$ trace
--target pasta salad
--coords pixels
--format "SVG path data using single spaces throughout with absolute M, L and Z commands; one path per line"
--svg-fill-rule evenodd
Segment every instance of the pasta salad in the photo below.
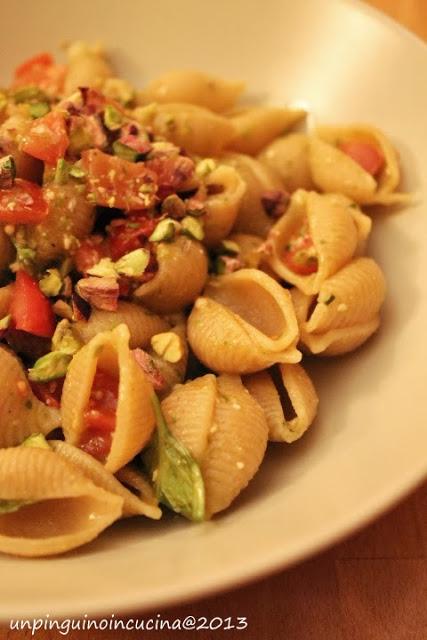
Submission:
M 382 131 L 364 124 L 318 127 L 314 132 L 303 132 L 304 110 L 285 107 L 237 105 L 245 86 L 191 70 L 166 73 L 139 90 L 115 74 L 103 48 L 78 42 L 69 46 L 67 65 L 57 64 L 49 53 L 40 53 L 17 67 L 11 85 L 0 94 L 0 551 L 23 556 L 45 556 L 68 551 L 91 541 L 118 519 L 137 515 L 158 520 L 166 509 L 199 523 L 228 508 L 257 472 L 271 440 L 289 445 L 300 438 L 315 420 L 319 396 L 301 362 L 304 354 L 336 356 L 356 349 L 378 330 L 385 289 L 384 273 L 365 252 L 372 224 L 371 207 L 405 203 L 409 195 L 399 192 L 400 170 L 397 152 Z

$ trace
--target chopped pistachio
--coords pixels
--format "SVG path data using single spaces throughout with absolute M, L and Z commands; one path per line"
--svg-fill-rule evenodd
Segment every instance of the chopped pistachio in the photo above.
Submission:
M 57 351 L 53 351 L 43 356 L 36 361 L 33 367 L 28 370 L 28 377 L 30 381 L 41 382 L 45 382 L 65 376 L 69 364 L 72 358 L 72 355 Z
M 119 130 L 122 126 L 124 122 L 123 116 L 120 111 L 111 105 L 106 105 L 103 118 L 106 128 L 110 130 L 110 131 L 114 131 Z
M 0 330 L 6 330 L 9 326 L 10 325 L 11 315 L 9 314 L 0 319 Z
M 128 146 L 124 144 L 119 141 L 115 141 L 112 146 L 114 155 L 118 156 L 122 159 L 132 162 L 136 162 L 143 158 L 143 154 L 142 154 Z
M 220 245 L 220 253 L 226 255 L 235 256 L 239 254 L 240 253 L 240 249 L 239 245 L 235 242 L 231 240 L 223 240 Z
M 36 102 L 47 102 L 48 98 L 46 94 L 38 87 L 33 85 L 28 85 L 30 86 L 25 86 L 18 89 L 13 93 L 13 99 L 16 104 L 24 103 L 33 101 Z
M 173 240 L 175 233 L 177 224 L 170 218 L 165 218 L 159 222 L 151 235 L 150 234 L 149 240 L 152 242 L 164 242 Z
M 40 118 L 41 117 L 47 114 L 50 110 L 49 104 L 46 102 L 35 102 L 37 103 L 33 103 L 29 104 L 29 110 L 30 116 L 34 119 Z
M 29 436 L 22 442 L 20 446 L 24 447 L 35 448 L 39 448 L 46 449 L 50 450 L 51 448 L 48 442 L 43 434 L 39 433 L 34 433 Z
M 32 503 L 32 501 L 14 500 L 4 500 L 0 499 L 0 514 L 12 513 L 17 511 L 24 506 Z
M 114 262 L 109 258 L 103 258 L 86 272 L 91 276 L 106 277 L 112 277 L 116 278 L 117 274 Z
M 186 216 L 181 223 L 181 231 L 183 234 L 200 241 L 204 239 L 204 232 L 202 223 L 198 219 L 191 216 Z
M 69 169 L 69 175 L 72 177 L 76 179 L 81 179 L 85 178 L 87 174 L 86 173 L 81 167 L 74 165 Z
M 69 164 L 64 158 L 60 158 L 57 162 L 55 172 L 54 180 L 55 184 L 62 185 L 66 183 L 68 179 L 69 168 Z
M 176 363 L 180 361 L 184 355 L 184 351 L 181 338 L 173 331 L 155 334 L 151 339 L 151 345 L 156 354 L 169 363 Z
M 150 257 L 150 254 L 148 250 L 141 248 L 133 251 L 123 256 L 117 261 L 115 263 L 115 268 L 118 274 L 130 277 L 137 277 L 142 275 L 148 265 Z
M 221 275 L 225 274 L 227 270 L 225 260 L 220 256 L 218 256 L 215 260 L 214 262 L 213 269 L 216 274 Z
M 58 296 L 60 292 L 63 284 L 61 276 L 59 270 L 55 268 L 47 269 L 46 273 L 43 276 L 39 281 L 39 285 L 41 290 L 45 295 L 49 297 L 53 297 Z
M 73 355 L 81 348 L 82 344 L 76 337 L 73 332 L 71 323 L 66 319 L 62 319 L 57 325 L 52 340 L 52 347 L 53 351 L 61 352 L 69 355 Z
M 35 260 L 36 254 L 35 250 L 34 250 L 15 238 L 16 239 L 12 238 L 12 241 L 16 249 L 17 254 L 16 257 L 18 263 L 29 265 Z
M 4 189 L 13 187 L 16 175 L 16 167 L 14 159 L 12 155 L 7 155 L 0 159 L 0 188 Z
M 216 168 L 217 164 L 214 159 L 210 158 L 205 158 L 198 162 L 195 169 L 196 175 L 200 178 L 206 177 L 208 175 Z
M 162 213 L 163 213 L 174 218 L 183 218 L 186 214 L 186 209 L 185 204 L 181 198 L 176 194 L 172 194 L 164 198 L 166 199 L 162 202 L 161 209 Z

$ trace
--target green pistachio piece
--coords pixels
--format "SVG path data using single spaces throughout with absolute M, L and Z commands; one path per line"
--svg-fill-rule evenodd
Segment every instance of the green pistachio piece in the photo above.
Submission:
M 13 187 L 16 176 L 16 167 L 14 159 L 12 155 L 7 155 L 0 159 L 0 188 L 9 188 Z
M 46 449 L 50 450 L 51 448 L 46 439 L 44 435 L 40 433 L 32 434 L 23 441 L 20 446 L 24 447 L 35 448 L 39 448 Z
M 81 179 L 85 178 L 87 174 L 86 173 L 81 167 L 74 165 L 69 169 L 69 175 L 72 177 L 76 179 Z
M 73 333 L 71 323 L 66 319 L 62 319 L 57 325 L 52 340 L 52 347 L 53 351 L 61 352 L 69 355 L 73 355 L 81 348 L 82 344 Z
M 224 255 L 232 256 L 236 256 L 240 253 L 240 249 L 239 245 L 235 242 L 230 240 L 223 240 L 220 245 L 220 253 Z
M 177 224 L 170 218 L 165 218 L 160 221 L 148 239 L 152 242 L 161 242 L 170 241 L 174 239 Z
M 112 277 L 116 278 L 117 274 L 114 262 L 109 258 L 103 258 L 86 272 L 90 275 L 101 277 Z
M 22 507 L 28 504 L 31 504 L 31 501 L 13 500 L 0 500 L 0 514 L 12 513 L 18 511 Z
M 48 98 L 46 94 L 37 86 L 30 85 L 28 86 L 22 87 L 14 91 L 13 95 L 14 103 L 18 104 L 30 102 L 48 102 Z
M 57 351 L 53 351 L 38 359 L 35 363 L 33 367 L 28 370 L 28 377 L 30 381 L 39 382 L 45 382 L 65 376 L 69 364 L 72 358 L 72 355 Z
M 34 119 L 40 118 L 41 117 L 47 114 L 50 110 L 49 104 L 46 102 L 38 102 L 34 103 L 30 103 L 29 106 L 29 110 L 30 116 Z
M 210 158 L 205 158 L 198 162 L 195 170 L 196 174 L 199 178 L 203 178 L 208 175 L 216 168 L 217 164 L 214 159 Z
M 59 270 L 55 268 L 47 269 L 46 273 L 43 276 L 39 281 L 39 285 L 41 290 L 43 294 L 49 297 L 53 297 L 58 296 L 60 292 L 63 284 L 61 276 Z
M 123 115 L 114 107 L 108 104 L 105 108 L 103 117 L 104 123 L 107 129 L 111 131 L 115 131 L 121 128 L 124 122 Z
M 203 226 L 200 220 L 191 216 L 186 216 L 181 222 L 181 232 L 185 235 L 192 238 L 197 240 L 202 241 L 204 237 L 204 233 Z
M 61 158 L 57 161 L 55 172 L 54 180 L 55 184 L 62 185 L 66 183 L 68 179 L 69 171 L 69 163 L 65 159 Z
M 0 330 L 6 330 L 9 326 L 10 325 L 11 315 L 9 314 L 0 319 Z
M 150 254 L 148 250 L 141 248 L 133 251 L 123 256 L 117 261 L 115 263 L 115 268 L 118 274 L 130 277 L 137 277 L 142 275 L 148 265 L 150 257 Z
M 221 275 L 225 274 L 226 272 L 226 264 L 224 260 L 221 256 L 218 256 L 215 260 L 213 265 L 213 269 L 216 274 Z
M 186 214 L 186 209 L 185 204 L 179 196 L 175 194 L 171 194 L 165 198 L 166 199 L 162 202 L 161 209 L 162 213 L 175 218 L 183 218 Z
M 130 147 L 118 141 L 115 141 L 112 146 L 114 155 L 118 156 L 122 159 L 132 162 L 136 162 L 139 160 L 143 159 L 144 156 Z

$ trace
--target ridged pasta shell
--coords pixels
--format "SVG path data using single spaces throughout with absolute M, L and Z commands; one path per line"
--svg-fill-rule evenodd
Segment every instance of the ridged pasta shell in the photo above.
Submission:
M 174 242 L 162 242 L 158 244 L 157 253 L 158 271 L 152 279 L 135 290 L 134 298 L 156 313 L 172 313 L 180 311 L 195 300 L 202 290 L 206 282 L 208 271 L 208 266 L 206 252 L 201 244 L 183 236 L 179 236 Z
M 16 511 L 0 515 L 0 551 L 20 556 L 35 557 L 63 553 L 93 540 L 107 527 L 122 515 L 123 499 L 96 486 L 91 482 L 73 466 L 56 453 L 47 449 L 18 447 L 0 450 L 0 499 L 31 502 Z
M 306 134 L 300 133 L 293 133 L 279 138 L 270 143 L 258 156 L 258 160 L 264 164 L 275 170 L 282 180 L 284 185 L 288 191 L 292 193 L 298 189 L 312 190 L 314 186 L 311 176 L 311 172 L 308 157 L 309 138 Z
M 163 331 L 168 331 L 169 325 L 165 319 L 145 309 L 140 305 L 123 301 L 119 301 L 117 310 L 113 312 L 93 308 L 90 317 L 88 321 L 78 321 L 73 326 L 73 330 L 80 339 L 85 343 L 89 342 L 91 339 L 101 332 L 110 331 L 120 324 L 124 324 L 128 327 L 130 336 L 129 346 L 132 349 L 139 347 L 144 348 L 148 345 L 152 336 Z
M 155 135 L 164 137 L 188 152 L 202 156 L 216 156 L 226 147 L 233 135 L 234 131 L 232 123 L 226 118 L 214 113 L 206 108 L 186 103 L 174 103 L 158 104 L 153 112 L 150 124 Z M 136 110 L 134 115 L 138 115 Z
M 369 338 L 379 327 L 379 312 L 385 297 L 385 281 L 382 271 L 373 259 L 360 256 L 323 283 L 316 300 L 314 296 L 307 296 L 293 289 L 291 293 L 301 332 L 301 343 L 313 353 L 324 355 L 336 355 L 354 350 Z
M 161 517 L 162 513 L 158 506 L 158 501 L 153 488 L 143 472 L 131 463 L 118 471 L 115 475 L 122 485 L 129 489 L 132 495 L 145 504 L 145 508 L 149 508 L 153 518 L 157 519 Z
M 173 435 L 183 443 L 200 465 L 205 485 L 206 505 L 206 518 L 227 508 L 254 476 L 264 456 L 267 442 L 268 428 L 262 409 L 243 386 L 238 376 L 222 375 L 218 377 L 209 374 L 175 388 L 169 397 L 162 402 L 162 409 Z
M 272 225 L 273 221 L 266 211 L 261 200 L 266 191 L 283 188 L 282 182 L 277 174 L 270 168 L 262 164 L 258 160 L 247 155 L 235 153 L 227 153 L 222 156 L 220 161 L 234 168 L 246 184 L 246 190 L 241 202 L 238 215 L 234 225 L 234 230 L 241 233 L 254 234 L 263 237 L 267 234 Z
M 67 73 L 65 80 L 64 91 L 65 95 L 71 94 L 80 87 L 92 87 L 97 88 L 101 86 L 106 79 L 114 75 L 113 70 L 106 58 L 105 53 L 100 45 L 91 46 L 81 42 L 74 42 L 68 49 L 67 53 L 68 57 Z
M 9 314 L 10 306 L 12 298 L 13 290 L 13 285 L 9 284 L 0 288 L 0 319 L 4 317 Z
M 244 83 L 238 82 L 232 82 L 201 72 L 190 70 L 179 70 L 165 73 L 151 81 L 138 95 L 138 102 L 143 104 L 152 102 L 163 103 L 188 103 L 209 109 L 215 112 L 220 112 L 230 109 L 244 89 Z
M 317 413 L 318 397 L 312 382 L 308 375 L 300 364 L 281 364 L 271 370 L 266 370 L 243 377 L 243 383 L 264 411 L 269 429 L 269 440 L 274 441 L 292 443 L 301 437 L 312 423 Z
M 316 131 L 316 135 L 325 142 L 331 145 L 336 146 L 338 142 L 354 141 L 355 140 L 372 144 L 377 148 L 381 150 L 385 160 L 385 165 L 378 177 L 375 178 L 375 193 L 364 199 L 359 200 L 355 198 L 356 201 L 372 204 L 390 204 L 406 202 L 411 198 L 410 194 L 404 193 L 396 193 L 395 191 L 400 182 L 400 170 L 398 154 L 389 140 L 380 130 L 369 125 L 361 124 L 352 124 L 344 126 L 321 126 Z M 351 197 L 351 194 L 346 192 L 347 184 L 342 184 L 338 191 Z
M 56 428 L 60 426 L 61 422 L 59 411 L 52 407 L 48 407 L 34 396 L 22 365 L 14 353 L 4 347 L 0 346 L 0 448 L 18 445 L 27 437 L 36 431 L 46 435 Z
M 161 511 L 157 505 L 153 492 L 148 500 L 143 497 L 139 497 L 130 491 L 97 460 L 87 453 L 76 447 L 66 442 L 49 440 L 49 444 L 56 453 L 75 467 L 87 478 L 95 485 L 108 492 L 117 495 L 123 499 L 123 517 L 139 515 L 143 515 L 149 518 L 158 519 L 161 517 Z
M 351 259 L 357 248 L 359 240 L 358 228 L 348 205 L 340 196 L 336 197 L 298 190 L 292 197 L 291 202 L 286 212 L 271 230 L 267 240 L 266 255 L 266 260 L 275 273 L 288 282 L 292 283 L 308 295 L 318 292 L 324 280 L 336 272 Z M 318 268 L 316 272 L 309 275 L 300 275 L 291 270 L 284 262 L 283 255 L 290 238 L 303 224 L 307 220 L 309 230 L 316 252 L 318 260 Z
M 305 117 L 306 113 L 303 109 L 296 109 L 272 107 L 244 107 L 235 110 L 231 116 L 231 121 L 234 128 L 234 135 L 228 146 L 231 149 L 249 155 L 255 155 L 276 138 L 281 135 L 299 121 Z
M 189 343 L 198 359 L 208 367 L 218 372 L 235 373 L 248 373 L 260 370 L 277 362 L 298 362 L 302 357 L 295 347 L 298 337 L 298 328 L 289 292 L 266 274 L 256 269 L 242 269 L 231 274 L 210 279 L 203 296 L 197 300 L 190 315 L 187 326 Z
M 209 174 L 206 179 L 206 186 L 213 185 L 219 185 L 223 190 L 219 193 L 208 196 L 204 204 L 205 208 L 205 213 L 203 217 L 204 232 L 205 236 L 203 241 L 206 246 L 213 247 L 229 234 L 235 222 L 244 195 L 246 190 L 246 184 L 235 169 L 228 166 L 220 165 Z
M 0 226 L 0 271 L 5 270 L 14 259 L 15 251 L 12 243 L 9 236 L 5 232 L 2 226 Z
M 239 247 L 239 258 L 243 264 L 244 267 L 249 268 L 259 268 L 262 256 L 261 248 L 263 244 L 263 239 L 262 237 L 250 234 L 238 233 L 232 233 L 228 239 L 236 243 Z
M 148 442 L 154 427 L 154 416 L 151 403 L 152 387 L 141 368 L 137 363 L 129 348 L 129 331 L 125 325 L 120 325 L 111 331 L 99 334 L 77 352 L 69 366 L 64 383 L 61 405 L 62 424 L 66 441 L 78 447 L 85 429 L 84 422 L 84 412 L 89 400 L 92 384 L 97 368 L 117 374 L 119 381 L 119 390 L 116 417 L 116 426 L 112 436 L 111 448 L 104 465 L 107 470 L 115 472 L 129 462 Z

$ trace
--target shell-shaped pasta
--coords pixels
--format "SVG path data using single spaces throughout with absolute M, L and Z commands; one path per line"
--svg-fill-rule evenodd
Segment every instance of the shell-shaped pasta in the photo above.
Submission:
M 95 207 L 88 202 L 85 195 L 77 184 L 59 185 L 52 184 L 45 192 L 49 202 L 49 212 L 46 218 L 40 224 L 28 227 L 26 234 L 28 244 L 35 250 L 37 261 L 44 263 L 49 262 L 63 256 L 69 255 L 70 251 L 77 248 L 76 240 L 80 240 L 89 235 L 93 227 L 95 216 Z
M 215 112 L 222 112 L 233 107 L 237 99 L 243 91 L 245 83 L 237 82 L 231 82 L 202 72 L 191 70 L 179 70 L 166 73 L 153 80 L 138 94 L 139 103 L 148 103 L 152 102 L 163 103 L 187 103 L 207 108 Z
M 272 220 L 265 210 L 261 199 L 265 192 L 274 189 L 281 189 L 283 186 L 280 179 L 274 171 L 248 155 L 232 153 L 227 153 L 221 159 L 222 162 L 231 166 L 237 171 L 246 184 L 246 191 L 243 196 L 234 228 L 236 232 L 265 236 L 268 232 L 272 225 Z
M 240 233 L 234 233 L 230 235 L 228 239 L 236 243 L 239 248 L 239 257 L 245 268 L 258 268 L 260 264 L 262 256 L 261 248 L 264 242 L 263 238 L 255 235 Z
M 268 428 L 262 409 L 243 386 L 238 376 L 222 375 L 218 377 L 209 374 L 175 388 L 171 394 L 162 403 L 162 409 L 173 435 L 185 445 L 200 465 L 204 481 L 206 500 L 206 518 L 226 509 L 254 476 L 263 458 L 267 444 Z
M 66 460 L 74 467 L 75 467 L 96 486 L 118 496 L 123 499 L 123 517 L 127 517 L 137 515 L 142 515 L 154 519 L 159 519 L 161 516 L 161 511 L 158 507 L 153 492 L 148 500 L 143 497 L 139 497 L 129 490 L 98 461 L 89 454 L 74 446 L 66 442 L 60 441 L 48 441 L 51 448 L 60 456 Z
M 332 145 L 336 148 L 336 144 L 356 141 L 370 144 L 381 151 L 384 158 L 384 167 L 375 178 L 375 192 L 371 195 L 368 191 L 365 196 L 362 190 L 360 199 L 354 198 L 357 202 L 371 204 L 390 204 L 406 202 L 410 199 L 410 194 L 394 192 L 400 183 L 400 171 L 399 160 L 397 152 L 389 140 L 382 131 L 369 125 L 361 124 L 354 124 L 343 126 L 321 126 L 316 131 L 316 135 L 328 144 Z M 335 191 L 351 196 L 352 184 L 345 182 L 345 178 L 351 179 L 350 175 L 342 175 L 342 182 Z M 338 165 L 331 170 L 337 173 Z M 347 155 L 338 149 L 339 154 Z M 350 159 L 354 164 L 359 165 Z M 319 183 L 320 188 L 324 187 Z
M 129 490 L 132 495 L 149 507 L 152 518 L 157 519 L 161 517 L 161 511 L 158 506 L 158 502 L 153 487 L 149 482 L 143 472 L 131 463 L 118 471 L 115 476 L 120 482 L 123 485 Z
M 106 58 L 105 53 L 101 46 L 97 45 L 91 46 L 85 43 L 79 41 L 72 44 L 68 49 L 67 54 L 69 59 L 68 64 L 64 87 L 64 94 L 70 94 L 80 87 L 87 87 L 100 88 L 106 79 L 113 76 L 113 70 Z
M 266 249 L 266 259 L 271 268 L 282 278 L 296 286 L 307 294 L 317 293 L 325 279 L 335 273 L 352 258 L 357 248 L 359 239 L 357 227 L 348 204 L 339 197 L 326 196 L 315 193 L 298 190 L 292 197 L 291 202 L 286 212 L 271 230 L 268 239 Z M 305 219 L 316 252 L 318 264 L 317 271 L 307 275 L 298 274 L 287 266 L 283 258 L 287 246 L 291 238 L 303 226 Z
M 293 289 L 292 297 L 301 332 L 301 342 L 312 353 L 324 355 L 336 355 L 354 350 L 369 338 L 379 327 L 379 311 L 385 297 L 385 281 L 382 271 L 372 258 L 357 258 L 323 283 L 316 300 L 314 296 L 307 296 Z
M 29 502 L 16 511 L 0 515 L 0 551 L 16 555 L 31 557 L 46 556 L 65 552 L 89 542 L 94 539 L 107 527 L 122 515 L 123 499 L 94 485 L 72 465 L 52 451 L 46 449 L 18 447 L 0 450 L 0 499 Z
M 291 193 L 301 188 L 307 190 L 312 190 L 314 186 L 311 175 L 308 157 L 308 153 L 309 139 L 307 135 L 302 133 L 292 133 L 275 140 L 270 144 L 259 154 L 258 159 L 263 163 L 275 170 L 282 180 L 285 187 Z
M 241 153 L 252 155 L 256 155 L 267 145 L 278 136 L 283 134 L 295 124 L 304 118 L 306 114 L 304 110 L 298 109 L 271 107 L 247 107 L 238 109 L 232 114 L 231 119 L 234 129 L 234 134 L 228 146 L 229 148 Z
M 15 253 L 14 248 L 9 236 L 4 231 L 3 227 L 0 227 L 0 271 L 1 271 L 7 268 L 9 264 L 13 261 Z
M 246 190 L 246 184 L 234 168 L 220 165 L 209 174 L 206 179 L 205 184 L 208 189 L 210 184 L 221 187 L 222 191 L 207 196 L 205 203 L 205 213 L 203 217 L 204 229 L 204 244 L 209 247 L 214 246 L 229 234 L 235 222 L 243 198 Z
M 119 301 L 116 311 L 112 312 L 93 308 L 88 321 L 78 321 L 73 326 L 73 330 L 83 343 L 87 343 L 98 334 L 105 331 L 110 331 L 121 324 L 125 324 L 128 328 L 130 336 L 129 347 L 132 349 L 139 347 L 144 348 L 148 345 L 152 336 L 156 334 L 169 330 L 169 324 L 165 319 L 149 311 L 140 305 L 133 303 L 123 301 Z
M 269 429 L 269 440 L 274 441 L 292 443 L 301 437 L 312 423 L 317 413 L 318 397 L 316 391 L 310 378 L 301 365 L 297 364 L 281 364 L 271 370 L 262 371 L 245 377 L 242 382 L 264 411 Z
M 164 242 L 158 243 L 156 253 L 158 268 L 156 275 L 149 281 L 141 285 L 135 292 L 135 299 L 139 301 L 149 309 L 157 313 L 173 313 L 181 310 L 195 300 L 202 290 L 206 282 L 208 271 L 208 265 L 206 253 L 202 244 L 180 235 L 174 242 Z
M 203 296 L 197 300 L 188 319 L 188 337 L 191 348 L 199 360 L 213 371 L 231 373 L 249 373 L 260 370 L 277 362 L 298 362 L 302 357 L 295 347 L 298 337 L 298 327 L 289 292 L 283 288 L 267 274 L 255 269 L 242 269 L 231 274 L 210 279 Z
M 137 363 L 129 348 L 129 331 L 125 325 L 120 325 L 111 331 L 98 334 L 75 354 L 66 374 L 61 403 L 62 424 L 66 441 L 78 447 L 85 430 L 84 411 L 88 404 L 93 381 L 97 368 L 116 375 L 119 381 L 115 429 L 112 435 L 111 448 L 105 460 L 104 466 L 108 471 L 115 472 L 129 462 L 148 442 L 154 427 L 155 420 L 151 403 L 152 387 L 141 368 Z
M 202 107 L 185 103 L 169 103 L 157 105 L 153 111 L 151 125 L 155 134 L 164 137 L 188 152 L 203 156 L 216 156 L 227 146 L 233 134 L 233 127 L 228 119 Z M 138 117 L 138 111 L 135 109 L 135 117 Z
M 61 425 L 61 421 L 58 409 L 47 406 L 36 398 L 32 391 L 22 365 L 16 356 L 10 351 L 4 347 L 0 347 L 0 448 L 18 445 L 27 437 L 33 433 L 38 432 L 46 435 Z
M 9 311 L 12 298 L 13 290 L 13 285 L 9 284 L 0 288 L 0 319 L 4 317 L 9 314 Z

